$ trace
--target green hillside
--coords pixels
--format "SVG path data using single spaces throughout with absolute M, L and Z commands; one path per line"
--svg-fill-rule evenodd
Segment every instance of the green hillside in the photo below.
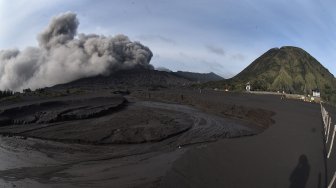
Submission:
M 207 83 L 205 87 L 228 88 L 232 90 L 244 90 L 246 82 L 251 82 L 252 90 L 267 91 L 280 91 L 284 90 L 288 93 L 305 94 L 310 94 L 312 90 L 317 88 L 320 89 L 322 97 L 326 100 L 336 102 L 336 78 L 312 56 L 301 48 L 285 46 L 287 47 L 275 48 L 271 49 L 258 58 L 236 76 L 230 79 L 224 81 Z

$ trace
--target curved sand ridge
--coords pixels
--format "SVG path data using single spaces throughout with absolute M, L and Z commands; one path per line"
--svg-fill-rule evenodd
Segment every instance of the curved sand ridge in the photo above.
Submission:
M 1 124 L 0 133 L 8 135 L 15 135 L 71 143 L 98 144 L 132 144 L 150 142 L 158 142 L 171 137 L 177 136 L 175 142 L 182 145 L 214 141 L 220 138 L 228 138 L 255 134 L 261 131 L 250 127 L 254 123 L 235 120 L 205 113 L 193 108 L 184 105 L 145 101 L 134 101 L 130 103 L 120 95 L 108 95 L 110 96 L 72 97 L 65 97 L 57 99 L 31 102 L 32 103 L 18 103 L 6 106 L 1 109 L 0 116 Z

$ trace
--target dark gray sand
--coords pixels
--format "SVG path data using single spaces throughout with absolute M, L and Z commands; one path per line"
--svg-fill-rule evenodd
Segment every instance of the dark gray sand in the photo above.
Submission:
M 133 91 L 130 97 L 112 94 L 56 98 L 51 104 L 49 99 L 36 99 L 32 101 L 22 101 L 0 106 L 0 119 L 6 119 L 6 125 L 2 124 L 0 131 L 3 135 L 0 142 L 0 184 L 9 187 L 13 186 L 22 187 L 289 187 L 297 178 L 295 174 L 290 178 L 298 164 L 300 156 L 305 156 L 306 166 L 309 166 L 309 175 L 306 181 L 306 187 L 317 187 L 318 180 L 323 188 L 325 175 L 322 150 L 320 106 L 296 101 L 281 101 L 277 96 L 261 96 L 216 92 L 202 92 L 187 90 L 164 90 L 160 91 Z M 54 118 L 42 121 L 41 114 L 54 114 Z M 29 113 L 18 113 L 23 108 L 30 108 Z
M 274 118 L 275 123 L 262 133 L 251 137 L 244 137 L 237 139 L 225 139 L 209 145 L 203 148 L 194 148 L 189 150 L 181 157 L 175 161 L 173 165 L 160 183 L 160 187 L 263 187 L 267 188 L 272 187 L 326 187 L 326 174 L 324 162 L 325 158 L 324 151 L 324 146 L 322 138 L 322 123 L 320 109 L 318 104 L 305 103 L 300 101 L 288 100 L 280 100 L 280 97 L 275 96 L 257 95 L 251 95 L 219 94 L 215 92 L 211 92 L 209 98 L 214 101 L 219 100 L 225 103 L 233 103 L 237 105 L 256 106 L 259 108 L 271 110 L 275 112 Z

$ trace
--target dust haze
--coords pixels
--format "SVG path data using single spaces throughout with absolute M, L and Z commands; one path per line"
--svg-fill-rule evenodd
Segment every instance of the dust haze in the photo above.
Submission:
M 117 35 L 113 37 L 93 34 L 77 34 L 77 30 L 79 23 L 75 13 L 67 12 L 54 17 L 46 28 L 37 37 L 39 47 L 28 47 L 21 51 L 17 49 L 0 50 L 0 90 L 6 90 L 6 89 L 18 91 L 27 88 L 35 89 L 50 86 L 75 80 L 80 78 L 93 76 L 102 74 L 107 75 L 115 71 L 137 67 L 153 69 L 149 63 L 152 57 L 152 53 L 149 48 L 138 42 L 132 42 L 126 35 Z

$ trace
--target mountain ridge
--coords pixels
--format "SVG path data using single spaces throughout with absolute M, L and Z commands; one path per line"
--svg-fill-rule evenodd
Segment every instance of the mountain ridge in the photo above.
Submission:
M 200 73 L 184 71 L 175 71 L 177 72 L 173 72 L 173 74 L 183 77 L 192 81 L 201 82 L 217 81 L 224 80 L 224 78 L 212 72 L 208 73 Z
M 173 74 L 169 72 L 161 71 L 151 69 L 147 69 L 135 68 L 137 69 L 121 70 L 113 73 L 109 75 L 101 75 L 79 79 L 68 83 L 60 84 L 50 87 L 52 89 L 57 89 L 80 88 L 89 88 L 93 87 L 102 88 L 120 88 L 143 87 L 150 88 L 163 87 L 161 88 L 172 87 L 187 86 L 192 84 L 193 82 L 187 79 Z

